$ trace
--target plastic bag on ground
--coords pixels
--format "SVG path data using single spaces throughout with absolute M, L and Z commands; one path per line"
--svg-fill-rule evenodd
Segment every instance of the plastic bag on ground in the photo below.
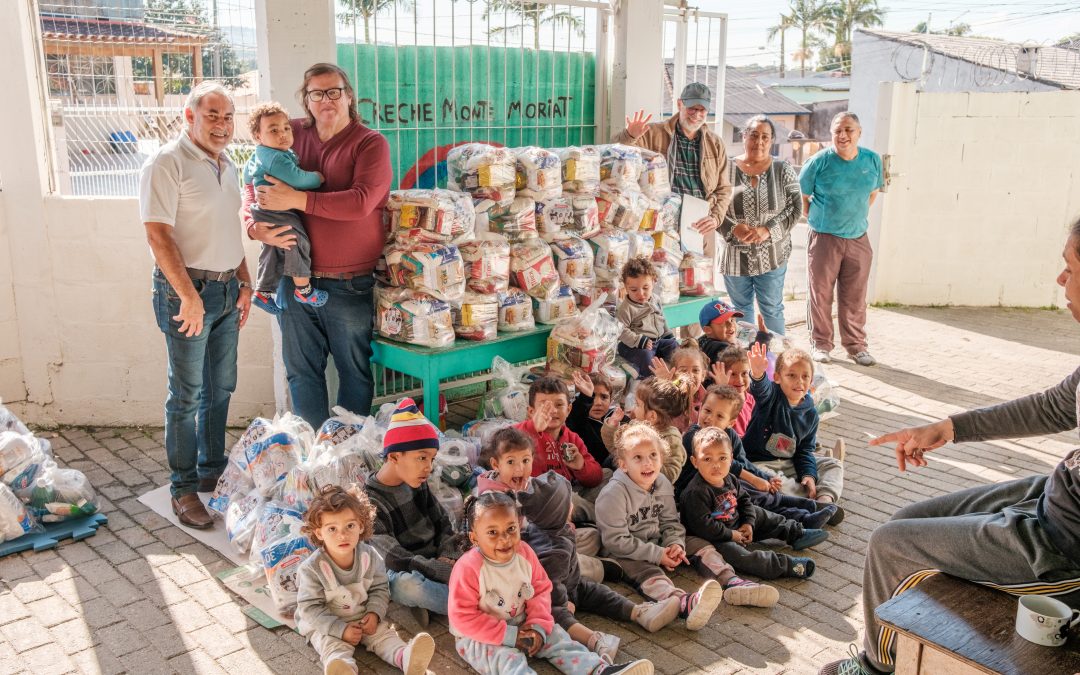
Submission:
M 664 155 L 645 149 L 639 149 L 642 159 L 643 166 L 639 181 L 639 186 L 643 194 L 654 200 L 661 200 L 671 193 L 668 164 Z
M 491 340 L 497 336 L 499 306 L 498 297 L 495 293 L 487 294 L 481 294 L 470 292 L 466 292 L 461 304 L 451 307 L 454 329 L 457 338 L 474 341 Z
M 292 467 L 271 493 L 270 498 L 284 504 L 301 512 L 306 512 L 315 495 L 317 488 L 309 471 L 309 463 L 305 462 Z
M 0 483 L 0 542 L 16 539 L 30 532 L 40 532 L 44 529 L 33 515 L 13 492 L 10 488 Z
M 600 146 L 601 160 L 600 170 L 601 182 L 618 188 L 636 191 L 640 189 L 638 184 L 643 167 L 642 155 L 637 147 L 620 144 L 609 144 Z
M 479 419 L 470 421 L 464 424 L 462 428 L 462 433 L 469 438 L 479 441 L 480 446 L 486 444 L 491 435 L 500 429 L 512 426 L 515 422 L 504 417 L 486 417 Z M 479 465 L 479 459 L 473 461 L 474 464 Z
M 272 501 L 263 506 L 252 544 L 252 555 L 264 568 L 269 592 L 277 610 L 286 615 L 291 615 L 295 609 L 298 589 L 297 572 L 301 563 L 317 549 L 302 533 L 303 519 L 302 512 Z
M 24 434 L 8 431 L 0 433 L 0 455 L 3 459 L 3 472 L 0 476 L 0 482 L 8 486 L 20 499 L 27 500 L 36 481 L 48 463 L 53 461 L 50 445 L 47 440 L 35 436 L 29 433 Z
M 537 323 L 544 324 L 554 324 L 561 320 L 578 314 L 575 294 L 569 286 L 564 285 L 559 287 L 555 298 L 548 300 L 535 300 L 534 315 Z
M 457 245 L 423 242 L 398 241 L 384 249 L 384 254 L 390 285 L 408 288 L 447 301 L 460 299 L 465 290 L 466 282 L 464 262 Z
M 553 297 L 557 292 L 560 281 L 559 276 L 555 268 L 551 250 L 547 243 L 537 237 L 521 241 L 511 246 L 511 277 L 514 285 L 523 290 L 532 297 L 543 300 Z
M 377 287 L 376 292 L 376 331 L 382 336 L 395 341 L 433 348 L 451 346 L 455 340 L 450 305 L 429 295 L 401 288 Z
M 229 460 L 224 471 L 218 480 L 215 490 L 207 504 L 207 508 L 212 512 L 224 517 L 232 500 L 248 493 L 255 488 L 255 484 L 247 470 L 246 458 L 244 451 L 238 451 L 235 446 L 233 450 L 229 455 Z M 256 421 L 267 422 L 258 417 Z M 243 437 L 237 446 L 243 442 Z
M 516 162 L 516 191 L 519 196 L 529 197 L 535 200 L 546 200 L 558 197 L 562 194 L 562 168 L 558 155 L 549 150 L 533 146 L 512 149 Z
M 531 298 L 521 289 L 512 287 L 505 291 L 497 294 L 499 304 L 498 315 L 498 331 L 518 332 L 536 329 Z
M 605 230 L 589 241 L 594 249 L 594 269 L 597 280 L 613 281 L 620 279 L 621 269 L 629 259 L 630 243 L 627 233 L 619 230 Z
M 551 248 L 559 275 L 563 284 L 578 293 L 586 293 L 591 289 L 594 279 L 594 254 L 590 245 L 582 238 L 569 234 L 563 234 L 552 241 Z
M 18 417 L 6 407 L 2 405 L 2 399 L 0 399 L 0 432 L 9 431 L 13 431 L 20 434 L 25 434 L 30 433 L 28 428 L 24 425 Z
M 460 242 L 459 248 L 464 264 L 467 289 L 479 293 L 495 293 L 506 290 L 509 286 L 510 246 L 505 236 L 487 232 L 478 234 L 472 240 Z
M 547 363 L 550 370 L 568 379 L 572 377 L 573 369 L 580 369 L 587 373 L 596 372 L 605 364 L 610 363 L 614 360 L 616 343 L 621 330 L 619 324 L 604 308 L 602 303 L 594 303 L 579 315 L 559 322 L 553 329 L 548 339 L 547 347 Z
M 448 187 L 452 190 L 471 194 L 476 212 L 483 212 L 495 206 L 507 206 L 513 201 L 515 194 L 516 170 L 516 159 L 507 148 L 480 143 L 469 143 L 452 148 L 447 154 L 446 161 Z
M 333 416 L 327 419 L 320 427 L 316 434 L 311 454 L 313 460 L 317 454 L 332 451 L 339 453 L 359 452 L 361 448 L 358 436 L 366 425 L 373 422 L 373 418 L 354 413 L 340 406 L 332 406 Z
M 817 413 L 822 414 L 836 410 L 840 406 L 839 386 L 834 382 L 830 380 L 820 365 L 815 365 L 816 371 L 812 380 L 810 391 Z
M 688 296 L 711 296 L 716 294 L 714 282 L 714 265 L 711 257 L 695 255 L 686 252 L 679 266 L 680 284 L 680 294 Z
M 266 501 L 266 497 L 258 490 L 253 490 L 245 495 L 234 497 L 229 503 L 224 516 L 227 538 L 239 553 L 249 553 L 262 508 Z
M 563 192 L 594 196 L 600 184 L 600 154 L 595 146 L 570 146 L 557 150 L 562 166 Z
M 439 189 L 392 190 L 386 204 L 386 213 L 390 216 L 391 234 L 402 240 L 411 234 L 420 241 L 448 242 L 471 237 L 474 231 L 475 212 L 471 197 L 460 192 Z
M 47 459 L 37 476 L 27 498 L 23 498 L 34 515 L 43 523 L 51 523 L 93 514 L 100 510 L 96 493 L 83 472 L 73 469 L 60 469 L 52 459 Z
M 653 264 L 658 274 L 659 278 L 654 291 L 662 305 L 669 305 L 677 303 L 680 297 L 680 274 L 677 266 L 667 262 Z
M 537 231 L 542 238 L 549 243 L 555 238 L 563 234 L 564 229 L 572 226 L 574 218 L 572 199 L 566 195 L 544 200 L 535 201 L 535 216 Z
M 496 355 L 492 363 L 491 389 L 484 394 L 481 401 L 481 414 L 485 417 L 504 417 L 515 422 L 522 422 L 527 418 L 528 396 L 528 386 L 525 381 L 529 374 L 529 366 L 514 366 L 501 357 Z
M 306 434 L 309 446 L 314 434 L 309 425 L 296 415 L 288 412 L 275 416 L 274 420 L 264 427 L 260 426 L 264 430 L 259 439 L 243 448 L 246 469 L 256 488 L 268 495 L 276 486 L 292 469 L 303 461 L 307 453 L 300 434 Z

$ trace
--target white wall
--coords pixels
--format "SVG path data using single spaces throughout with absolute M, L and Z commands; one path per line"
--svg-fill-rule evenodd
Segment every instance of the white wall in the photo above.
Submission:
M 26 387 L 23 379 L 21 351 L 19 347 L 17 319 L 13 286 L 13 276 L 7 223 L 3 209 L 0 209 L 0 398 L 7 400 L 23 400 L 26 396 Z
M 968 62 L 935 54 L 927 77 L 920 79 L 924 57 L 924 49 L 870 35 L 862 31 L 855 31 L 853 41 L 851 87 L 848 109 L 858 115 L 862 123 L 863 132 L 860 144 L 880 152 L 876 123 L 879 85 L 884 82 L 901 82 L 918 78 L 918 91 L 941 92 L 978 92 L 1057 91 L 1055 87 L 1032 81 L 1006 76 L 1003 72 L 984 68 Z
M 1061 255 L 1068 227 L 1080 214 L 1080 92 L 992 93 L 918 93 L 913 85 L 883 84 L 878 123 L 885 151 L 892 154 L 892 170 L 899 175 L 881 201 L 880 218 L 872 220 L 871 237 L 875 239 L 876 269 L 870 294 L 871 301 L 923 305 L 930 304 L 1031 306 L 1064 305 L 1063 294 L 1054 281 L 1062 266 Z

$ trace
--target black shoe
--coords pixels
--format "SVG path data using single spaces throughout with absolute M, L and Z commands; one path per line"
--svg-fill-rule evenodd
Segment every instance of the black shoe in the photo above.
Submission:
M 642 659 L 628 663 L 616 665 L 608 665 L 601 671 L 602 675 L 611 675 L 617 673 L 624 675 L 653 675 L 654 671 L 654 666 L 650 661 Z
M 845 515 L 845 511 L 841 505 L 837 504 L 833 504 L 836 508 L 836 512 L 831 516 L 827 522 L 828 526 L 834 526 L 838 525 L 843 522 Z
M 604 582 L 619 582 L 625 580 L 625 575 L 623 570 L 617 562 L 608 558 L 599 558 L 604 570 Z
M 199 479 L 197 490 L 199 492 L 211 493 L 216 491 L 217 484 L 220 478 L 220 474 L 213 476 L 209 476 Z

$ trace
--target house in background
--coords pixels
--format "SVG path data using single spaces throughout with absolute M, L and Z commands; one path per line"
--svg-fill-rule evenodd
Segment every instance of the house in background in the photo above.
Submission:
M 1058 46 L 1042 46 L 1011 43 L 994 39 L 917 33 L 900 33 L 860 29 L 855 32 L 853 40 L 850 110 L 858 112 L 863 128 L 861 144 L 876 150 L 876 123 L 879 85 L 884 82 L 916 82 L 920 92 L 1033 92 L 1080 88 L 1080 52 Z
M 776 74 L 760 75 L 755 78 L 757 82 L 768 88 L 781 94 L 801 105 L 809 107 L 813 103 L 848 100 L 850 91 L 850 77 L 842 74 L 825 72 L 821 73 L 813 73 L 804 77 L 793 77 L 789 74 L 783 78 Z

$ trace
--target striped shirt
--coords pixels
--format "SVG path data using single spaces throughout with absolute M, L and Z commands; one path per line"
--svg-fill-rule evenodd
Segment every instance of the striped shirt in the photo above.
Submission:
M 706 199 L 700 171 L 701 159 L 701 140 L 703 135 L 700 131 L 693 139 L 688 138 L 682 131 L 680 125 L 676 123 L 674 137 L 675 146 L 669 158 L 671 162 L 671 184 L 673 191 L 679 194 L 688 194 L 701 199 Z
M 752 177 L 742 172 L 735 160 L 729 164 L 735 194 L 719 230 L 726 243 L 721 268 L 722 274 L 734 276 L 754 276 L 770 272 L 786 263 L 791 253 L 791 232 L 800 217 L 802 205 L 798 176 L 793 168 L 785 161 L 773 159 L 766 171 L 759 176 L 756 187 L 752 183 Z M 771 237 L 762 243 L 747 245 L 740 242 L 732 234 L 737 221 L 743 221 L 754 227 L 763 226 L 769 229 Z

